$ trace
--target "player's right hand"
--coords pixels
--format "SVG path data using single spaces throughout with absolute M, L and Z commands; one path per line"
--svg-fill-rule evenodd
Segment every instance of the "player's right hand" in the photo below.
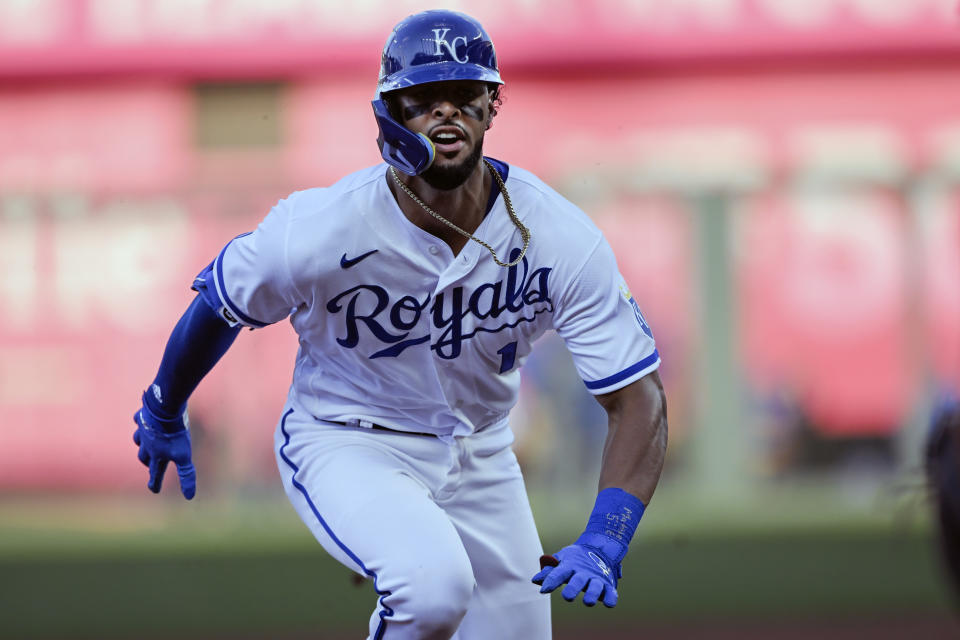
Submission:
M 177 468 L 182 493 L 187 500 L 194 498 L 196 486 L 196 473 L 192 460 L 190 435 L 186 413 L 179 418 L 169 420 L 161 418 L 153 413 L 144 401 L 142 408 L 133 415 L 137 428 L 133 436 L 134 443 L 139 446 L 138 458 L 149 470 L 148 489 L 156 494 L 160 492 L 164 475 L 169 462 L 173 461 Z

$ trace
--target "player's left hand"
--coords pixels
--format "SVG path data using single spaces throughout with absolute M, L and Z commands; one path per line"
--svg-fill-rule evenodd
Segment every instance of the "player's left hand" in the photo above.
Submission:
M 584 592 L 583 603 L 592 608 L 602 596 L 603 605 L 613 607 L 617 604 L 618 596 L 616 588 L 620 567 L 603 557 L 602 553 L 597 549 L 576 543 L 562 549 L 552 555 L 545 555 L 540 558 L 542 570 L 533 577 L 532 582 L 541 586 L 540 593 L 548 593 L 565 583 L 567 583 L 560 595 L 567 601 L 574 601 L 580 592 Z
M 155 415 L 144 403 L 143 407 L 134 414 L 134 422 L 138 425 L 132 439 L 139 447 L 138 458 L 149 470 L 148 489 L 156 494 L 160 492 L 164 475 L 169 462 L 173 461 L 177 468 L 182 493 L 187 500 L 194 498 L 196 487 L 196 472 L 192 462 L 191 443 L 186 414 L 180 418 L 172 420 L 165 420 Z

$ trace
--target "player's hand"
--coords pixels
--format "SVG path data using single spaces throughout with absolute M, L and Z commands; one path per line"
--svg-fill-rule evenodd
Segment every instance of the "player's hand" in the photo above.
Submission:
M 584 592 L 583 603 L 587 606 L 593 607 L 601 598 L 604 605 L 611 608 L 617 604 L 618 596 L 616 589 L 619 567 L 605 558 L 598 549 L 576 543 L 564 548 L 552 555 L 545 555 L 540 558 L 542 570 L 533 577 L 532 582 L 541 586 L 540 593 L 548 593 L 566 583 L 561 595 L 567 601 L 574 601 L 580 592 Z
M 148 489 L 156 494 L 160 492 L 165 471 L 170 460 L 176 465 L 182 493 L 187 500 L 194 498 L 196 486 L 196 474 L 191 455 L 191 441 L 186 414 L 174 420 L 166 420 L 155 415 L 144 403 L 143 407 L 133 415 L 137 428 L 132 438 L 139 447 L 138 458 L 149 470 Z

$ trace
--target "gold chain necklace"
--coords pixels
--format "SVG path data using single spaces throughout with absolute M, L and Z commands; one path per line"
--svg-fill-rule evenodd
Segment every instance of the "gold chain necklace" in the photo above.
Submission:
M 488 244 L 459 227 L 431 209 L 406 185 L 402 182 L 394 168 L 390 166 L 390 171 L 397 185 L 415 202 L 429 214 L 469 239 L 475 241 L 490 252 L 495 262 L 502 267 L 511 267 L 517 265 L 523 258 L 529 245 L 531 233 L 519 220 L 516 215 L 506 187 L 499 173 L 495 169 L 490 162 L 484 159 L 485 164 L 497 182 L 505 203 L 508 214 L 513 223 L 520 232 L 523 243 L 521 252 L 517 259 L 509 263 L 502 262 L 498 257 L 494 249 Z

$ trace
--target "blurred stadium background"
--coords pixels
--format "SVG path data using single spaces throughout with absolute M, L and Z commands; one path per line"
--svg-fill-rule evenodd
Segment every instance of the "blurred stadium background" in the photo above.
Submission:
M 932 543 L 919 451 L 937 390 L 960 386 L 960 14 L 953 0 L 488 0 L 443 4 L 478 16 L 496 41 L 507 88 L 505 103 L 488 136 L 488 154 L 534 171 L 587 211 L 604 229 L 658 339 L 669 402 L 671 443 L 665 475 L 625 566 L 621 606 L 609 612 L 555 605 L 557 638 L 602 632 L 612 637 L 959 637 Z M 379 161 L 370 107 L 383 40 L 396 20 L 431 5 L 403 0 L 0 0 L 0 637 L 9 638 L 222 638 L 360 637 L 373 599 L 369 588 L 352 588 L 346 570 L 327 559 L 285 502 L 273 462 L 272 433 L 289 381 L 297 339 L 286 323 L 241 337 L 191 403 L 200 491 L 193 503 L 182 502 L 169 477 L 163 496 L 150 495 L 130 438 L 139 395 L 154 373 L 168 333 L 191 298 L 190 280 L 233 235 L 252 229 L 277 199 Z M 582 528 L 595 488 L 605 416 L 582 387 L 559 340 L 546 337 L 526 368 L 521 403 L 514 415 L 517 445 L 546 547 L 557 546 Z

